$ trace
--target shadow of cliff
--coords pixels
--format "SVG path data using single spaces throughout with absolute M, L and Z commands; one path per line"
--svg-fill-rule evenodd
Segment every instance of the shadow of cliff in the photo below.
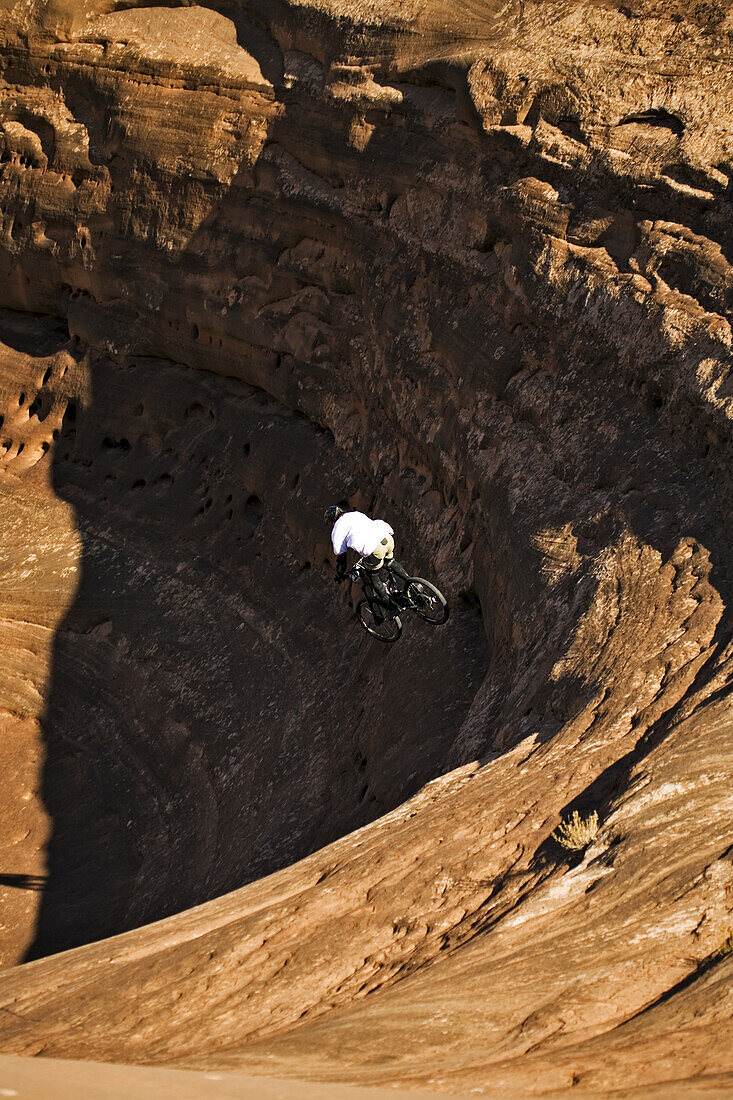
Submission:
M 300 515 L 322 514 L 323 486 L 347 471 L 328 434 L 251 387 L 160 359 L 135 357 L 115 363 L 107 354 L 91 352 L 64 379 L 69 390 L 85 395 L 69 401 L 53 454 L 52 490 L 72 506 L 82 549 L 76 595 L 56 633 L 43 725 L 45 756 L 41 796 L 54 827 L 47 849 L 47 876 L 30 960 L 178 912 L 271 872 L 391 809 L 443 769 L 447 751 L 484 671 L 484 635 L 475 608 L 464 607 L 440 636 L 416 625 L 401 652 L 386 659 L 335 605 L 329 576 L 311 567 L 312 549 L 298 534 Z

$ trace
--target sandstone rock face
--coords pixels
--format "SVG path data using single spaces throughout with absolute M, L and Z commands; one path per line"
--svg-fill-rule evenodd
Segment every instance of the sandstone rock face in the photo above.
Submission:
M 6 796 L 2 807 L 0 1043 L 5 1053 L 244 1069 L 251 1073 L 510 1096 L 729 1083 L 733 901 L 731 705 L 731 293 L 731 20 L 725 5 L 470 4 L 251 0 L 158 7 L 107 0 L 0 3 L 0 491 L 3 503 L 0 663 Z M 390 651 L 358 633 L 346 593 L 335 603 L 322 505 L 340 498 L 390 519 L 409 569 L 436 578 L 453 605 L 450 623 L 437 631 L 413 622 Z M 591 845 L 571 856 L 551 835 L 576 810 L 601 822 Z

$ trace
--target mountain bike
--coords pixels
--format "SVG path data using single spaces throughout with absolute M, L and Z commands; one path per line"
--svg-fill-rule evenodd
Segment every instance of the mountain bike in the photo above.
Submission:
M 371 578 L 372 574 L 359 561 L 344 576 L 349 579 L 362 585 L 364 598 L 359 601 L 356 608 L 357 616 L 364 630 L 377 639 L 389 643 L 397 641 L 402 633 L 403 625 L 401 615 L 406 611 L 412 612 L 424 621 L 434 625 L 444 624 L 449 616 L 449 608 L 446 599 L 436 586 L 423 578 L 412 577 L 405 583 L 392 573 L 387 565 L 378 571 L 390 598 L 386 604 L 375 590 Z

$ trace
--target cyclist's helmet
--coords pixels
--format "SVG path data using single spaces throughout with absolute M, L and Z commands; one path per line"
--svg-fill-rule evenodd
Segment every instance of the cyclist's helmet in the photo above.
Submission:
M 327 524 L 334 524 L 344 513 L 345 515 L 344 509 L 337 505 L 327 507 L 324 513 L 324 519 Z

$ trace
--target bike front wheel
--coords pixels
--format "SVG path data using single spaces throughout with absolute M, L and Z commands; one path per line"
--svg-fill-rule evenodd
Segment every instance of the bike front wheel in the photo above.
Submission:
M 398 640 L 402 632 L 402 622 L 398 616 L 378 618 L 373 605 L 368 600 L 364 599 L 359 602 L 356 610 L 362 627 L 372 636 L 384 642 L 391 643 Z
M 449 616 L 449 608 L 446 600 L 442 593 L 433 584 L 422 578 L 412 578 L 407 587 L 406 593 L 413 605 L 411 609 L 423 620 L 434 625 L 440 625 L 446 622 Z

